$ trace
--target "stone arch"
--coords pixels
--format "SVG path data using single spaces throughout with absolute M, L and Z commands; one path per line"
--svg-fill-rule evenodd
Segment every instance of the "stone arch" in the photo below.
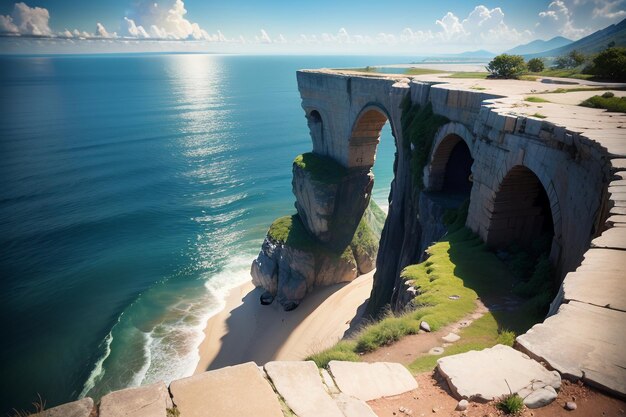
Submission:
M 452 178 L 450 174 L 456 177 L 454 182 L 460 181 L 463 175 L 467 183 L 463 185 L 469 187 L 463 192 L 469 192 L 471 189 L 471 182 L 470 178 L 472 165 L 474 160 L 472 148 L 473 144 L 473 136 L 465 126 L 459 123 L 452 122 L 447 124 L 441 128 L 434 139 L 429 161 L 424 171 L 424 184 L 425 190 L 432 191 L 438 191 L 443 190 Z M 449 172 L 450 164 L 454 164 L 455 172 Z M 463 166 L 458 166 L 459 162 Z
M 555 253 L 554 242 L 560 238 L 560 225 L 559 208 L 555 193 L 551 184 L 547 187 L 534 170 L 524 164 L 519 163 L 499 172 L 497 180 L 498 188 L 487 205 L 487 209 L 489 218 L 487 227 L 485 240 L 488 245 L 494 247 L 500 247 L 515 242 L 527 245 L 545 233 L 549 233 L 552 237 L 552 245 L 551 260 L 556 264 L 558 253 Z
M 380 141 L 381 132 L 385 124 L 389 122 L 391 126 L 393 136 L 395 137 L 395 131 L 388 112 L 381 105 L 375 104 L 369 104 L 363 108 L 356 118 L 351 131 L 351 135 L 349 140 L 347 164 L 348 168 L 371 168 L 375 163 L 377 145 Z

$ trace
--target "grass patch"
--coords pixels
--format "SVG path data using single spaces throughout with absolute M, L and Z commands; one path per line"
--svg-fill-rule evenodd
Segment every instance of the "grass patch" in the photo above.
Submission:
M 598 95 L 591 97 L 584 101 L 580 104 L 581 106 L 601 109 L 605 109 L 610 112 L 617 112 L 626 113 L 626 97 L 616 97 L 610 93 L 609 94 L 605 93 L 602 96 Z
M 525 101 L 536 103 L 547 103 L 550 101 L 545 99 L 544 98 L 532 96 L 528 96 L 530 97 L 525 97 L 524 100 Z
M 535 81 L 540 77 L 533 75 L 521 75 L 517 78 L 520 80 L 527 81 Z
M 581 73 L 579 69 L 547 69 L 543 71 L 538 73 L 529 73 L 529 75 L 537 76 L 539 77 L 544 76 L 564 78 L 568 78 L 586 80 L 591 79 L 595 76 L 591 74 L 585 74 Z
M 530 116 L 533 117 L 543 119 L 547 118 L 547 116 L 540 113 L 535 113 Z
M 426 106 L 413 105 L 408 94 L 402 102 L 402 111 L 401 124 L 405 140 L 404 144 L 407 148 L 411 148 L 411 167 L 414 179 L 414 183 L 419 189 L 423 188 L 423 169 L 427 162 L 428 156 L 431 150 L 433 141 L 436 134 L 440 127 L 448 123 L 449 119 L 443 116 L 434 114 L 430 101 Z
M 471 86 L 473 87 L 469 87 L 471 88 L 469 89 L 481 91 L 486 90 L 486 88 L 485 87 L 475 86 Z
M 443 78 L 460 78 L 464 79 L 468 78 L 473 79 L 487 79 L 490 74 L 487 72 L 455 72 Z
M 169 417 L 180 417 L 180 412 L 178 408 L 174 407 L 172 408 L 167 408 L 166 411 L 166 416 Z
M 308 233 L 298 214 L 278 218 L 271 225 L 267 233 L 268 238 L 275 243 L 281 243 L 292 248 L 310 252 L 316 255 L 347 259 L 354 259 L 355 254 L 363 252 L 376 253 L 380 235 L 385 219 L 385 214 L 371 198 L 369 204 L 359 223 L 350 244 L 342 251 L 335 251 L 318 241 Z
M 328 364 L 331 360 L 350 361 L 355 362 L 360 360 L 355 348 L 356 344 L 354 341 L 340 341 L 334 346 L 321 352 L 310 355 L 305 360 L 313 360 L 319 368 L 326 368 Z
M 299 155 L 295 159 L 293 164 L 298 167 L 309 172 L 314 180 L 320 182 L 328 184 L 335 184 L 341 181 L 347 173 L 347 169 L 331 158 L 310 152 Z
M 519 415 L 522 411 L 524 407 L 523 399 L 516 393 L 514 394 L 509 394 L 498 400 L 495 405 L 498 410 L 502 411 L 506 414 L 511 415 Z
M 422 75 L 435 74 L 444 73 L 445 71 L 423 68 L 408 68 L 404 73 L 404 74 L 409 75 Z
M 509 293 L 514 281 L 505 264 L 486 248 L 482 241 L 468 229 L 464 227 L 467 211 L 467 202 L 458 211 L 457 215 L 445 214 L 450 224 L 448 236 L 428 249 L 430 257 L 425 262 L 405 268 L 402 275 L 405 280 L 410 280 L 419 292 L 413 301 L 414 309 L 398 315 L 389 312 L 379 321 L 363 327 L 353 340 L 340 342 L 338 345 L 309 357 L 320 366 L 327 364 L 329 360 L 348 357 L 352 360 L 358 360 L 358 353 L 369 352 L 394 342 L 407 335 L 418 333 L 420 321 L 427 321 L 433 331 L 460 320 L 475 310 L 475 298 Z M 498 343 L 512 345 L 516 333 L 525 331 L 536 321 L 534 316 L 520 318 L 520 313 L 500 313 L 487 314 L 462 331 L 462 340 L 446 349 L 445 355 L 453 354 L 492 346 Z M 438 356 L 428 355 L 412 363 L 410 367 L 414 372 L 434 368 Z

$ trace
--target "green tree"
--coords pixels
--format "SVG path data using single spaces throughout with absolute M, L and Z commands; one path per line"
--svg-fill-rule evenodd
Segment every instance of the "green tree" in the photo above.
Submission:
M 617 81 L 626 81 L 626 48 L 622 47 L 612 47 L 614 48 L 609 48 L 599 53 L 593 60 L 593 66 L 591 72 L 600 78 Z
M 583 64 L 586 60 L 585 55 L 581 53 L 576 50 L 572 50 L 567 54 L 556 58 L 555 63 L 556 67 L 560 69 L 573 68 L 577 67 Z
M 491 60 L 486 68 L 490 72 L 493 77 L 504 78 L 515 78 L 523 72 L 526 68 L 523 56 L 517 55 L 500 54 Z
M 528 70 L 532 72 L 539 72 L 543 71 L 545 67 L 544 64 L 543 60 L 539 58 L 531 58 L 527 63 Z

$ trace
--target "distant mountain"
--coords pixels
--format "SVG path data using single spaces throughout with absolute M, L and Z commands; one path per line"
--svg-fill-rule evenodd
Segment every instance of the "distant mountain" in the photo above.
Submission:
M 546 41 L 538 39 L 526 44 L 519 45 L 505 52 L 507 54 L 516 55 L 520 55 L 535 54 L 565 46 L 573 42 L 572 40 L 559 36 L 558 36 Z
M 525 54 L 525 58 L 542 57 L 555 57 L 567 54 L 573 50 L 576 50 L 585 54 L 594 54 L 606 49 L 609 42 L 615 42 L 616 46 L 626 47 L 626 18 L 619 23 L 611 25 L 604 29 L 597 31 L 592 34 L 578 40 L 567 45 L 539 53 L 529 54 Z
M 454 55 L 454 56 L 467 58 L 492 58 L 496 56 L 497 55 L 489 51 L 483 50 L 477 50 L 475 51 L 469 51 L 461 53 L 455 54 Z

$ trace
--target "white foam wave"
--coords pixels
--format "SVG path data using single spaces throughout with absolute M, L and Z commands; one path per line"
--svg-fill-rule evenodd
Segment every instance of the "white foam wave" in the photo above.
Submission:
M 169 308 L 176 320 L 163 322 L 155 327 L 147 336 L 146 342 L 149 358 L 145 374 L 141 380 L 142 384 L 150 383 L 163 380 L 168 384 L 173 380 L 189 376 L 193 374 L 200 359 L 199 348 L 205 337 L 204 330 L 207 322 L 210 318 L 224 309 L 227 295 L 230 290 L 244 283 L 250 279 L 249 270 L 252 259 L 248 256 L 239 256 L 231 259 L 222 271 L 207 278 L 204 286 L 206 293 L 193 300 L 183 300 Z
M 111 330 L 107 335 L 104 340 L 104 352 L 102 356 L 97 360 L 92 371 L 89 376 L 80 394 L 79 393 L 79 398 L 84 398 L 95 386 L 104 376 L 105 370 L 103 365 L 105 360 L 110 356 L 111 352 L 111 345 L 113 341 L 113 330 L 115 326 L 119 324 L 123 314 L 118 317 L 117 323 L 113 326 Z

